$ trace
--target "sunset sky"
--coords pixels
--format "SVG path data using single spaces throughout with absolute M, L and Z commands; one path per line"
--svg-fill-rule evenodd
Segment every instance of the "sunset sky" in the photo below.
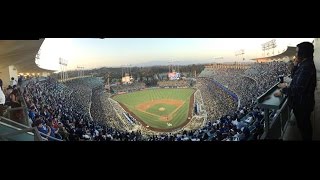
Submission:
M 305 41 L 312 42 L 314 38 L 118 38 L 94 39 L 80 38 L 76 39 L 66 38 L 46 38 L 40 49 L 40 57 L 39 64 L 42 68 L 54 70 L 59 70 L 59 57 L 65 58 L 68 62 L 68 70 L 74 70 L 78 66 L 82 66 L 88 69 L 106 66 L 111 67 L 118 67 L 125 64 L 135 65 L 152 61 L 161 61 L 165 66 L 170 60 L 181 62 L 185 61 L 195 63 L 206 63 L 214 61 L 229 62 L 234 61 L 249 62 L 249 59 L 263 56 L 262 44 L 273 39 L 276 39 L 277 46 L 274 51 L 275 55 L 281 52 L 288 46 L 294 46 L 299 43 Z M 244 49 L 244 55 L 245 61 L 235 56 L 235 52 L 241 49 Z M 272 55 L 272 50 L 270 50 L 268 55 Z M 223 59 L 214 59 L 219 57 L 223 57 Z

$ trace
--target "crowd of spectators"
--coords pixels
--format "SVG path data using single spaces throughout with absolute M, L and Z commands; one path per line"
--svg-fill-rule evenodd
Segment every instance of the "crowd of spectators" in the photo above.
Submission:
M 177 88 L 178 87 L 188 87 L 190 86 L 190 82 L 189 82 L 186 80 L 175 80 L 171 81 L 170 80 L 166 81 L 158 81 L 158 86 L 162 88 L 167 87 Z
M 120 84 L 113 86 L 109 87 L 111 88 L 111 92 L 116 94 L 119 93 L 127 93 L 140 90 L 144 89 L 146 87 L 145 83 L 141 82 L 134 82 L 130 84 Z
M 275 84 L 278 80 L 277 78 L 281 75 L 286 76 L 288 76 L 290 73 L 289 63 L 284 62 L 280 61 L 274 61 L 276 62 L 264 63 L 256 63 L 249 68 L 248 70 L 244 72 L 244 75 L 248 76 L 254 79 L 258 84 L 257 95 L 259 96 L 265 92 Z
M 92 77 L 71 80 L 63 84 L 52 78 L 48 78 L 44 80 L 29 80 L 23 88 L 22 95 L 25 100 L 28 110 L 28 114 L 31 124 L 39 130 L 44 138 L 51 140 L 54 138 L 69 141 L 78 141 L 91 140 L 100 141 L 104 140 L 125 141 L 157 141 L 161 140 L 168 141 L 185 141 L 226 140 L 224 141 L 258 139 L 263 132 L 263 120 L 264 110 L 259 108 L 255 104 L 254 99 L 263 93 L 277 82 L 277 77 L 282 74 L 287 75 L 288 71 L 287 65 L 282 62 L 273 62 L 264 64 L 255 64 L 246 71 L 233 69 L 216 70 L 213 76 L 198 78 L 196 86 L 200 91 L 207 111 L 209 121 L 200 129 L 175 133 L 159 133 L 159 135 L 147 135 L 139 131 L 128 131 L 120 127 L 123 125 L 115 112 L 115 106 L 107 99 L 112 95 L 105 91 L 102 78 Z M 116 93 L 122 91 L 129 92 L 139 90 L 145 87 L 143 83 L 135 83 L 130 85 L 123 85 L 112 87 Z M 220 83 L 237 94 L 242 102 L 240 106 L 234 100 L 231 96 L 213 82 L 213 80 Z M 15 103 L 20 103 L 14 95 L 16 87 L 12 89 L 8 87 L 4 93 L 11 103 L 12 107 L 15 107 Z M 185 85 L 181 80 L 174 83 L 181 82 L 181 86 Z

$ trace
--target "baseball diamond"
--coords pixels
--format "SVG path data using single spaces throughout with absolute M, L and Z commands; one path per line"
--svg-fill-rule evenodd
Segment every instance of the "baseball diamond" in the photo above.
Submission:
M 195 90 L 190 88 L 180 89 L 170 89 L 172 88 L 164 89 L 152 89 L 144 90 L 126 94 L 122 94 L 113 96 L 113 99 L 117 101 L 124 109 L 138 120 L 143 125 L 148 128 L 152 130 L 159 131 L 168 131 L 183 127 L 185 125 L 186 125 L 192 116 L 193 104 L 193 94 Z

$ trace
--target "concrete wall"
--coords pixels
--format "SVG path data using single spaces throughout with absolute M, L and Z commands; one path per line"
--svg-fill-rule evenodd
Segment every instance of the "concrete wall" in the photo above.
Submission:
M 6 89 L 10 84 L 11 77 L 14 77 L 18 82 L 18 76 L 17 69 L 13 66 L 12 65 L 1 69 L 0 70 L 0 78 L 2 79 L 3 83 L 3 89 Z
M 47 77 L 50 76 L 50 73 L 44 72 L 40 75 L 43 77 Z
M 10 79 L 9 68 L 7 67 L 3 68 L 1 68 L 0 71 L 0 78 L 3 82 L 3 89 L 6 89 L 10 83 Z
M 315 140 L 320 140 L 320 38 L 315 38 L 314 41 L 315 52 L 314 53 L 314 60 L 317 72 L 317 86 L 315 92 L 315 99 L 316 103 L 315 106 L 315 110 L 312 118 L 313 118 L 314 139 Z
M 10 81 L 12 76 L 13 77 L 14 77 L 15 80 L 18 81 L 18 73 L 16 68 L 14 67 L 16 66 L 11 65 L 10 67 L 9 65 L 9 69 Z

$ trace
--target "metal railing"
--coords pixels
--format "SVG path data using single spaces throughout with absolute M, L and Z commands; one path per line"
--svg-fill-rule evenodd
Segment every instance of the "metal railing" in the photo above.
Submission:
M 8 108 L 7 110 L 7 114 L 6 112 L 8 119 L 10 119 L 17 122 L 25 125 L 29 127 L 28 113 L 26 112 L 28 111 L 26 107 L 22 106 L 23 107 L 12 108 Z
M 63 141 L 60 139 L 56 139 L 58 138 L 51 137 L 48 135 L 38 131 L 39 130 L 35 127 L 29 127 L 25 125 L 18 123 L 7 118 L 0 116 L 0 125 L 8 127 L 14 130 L 13 132 L 9 132 L 1 133 L 0 131 L 0 140 L 13 140 L 13 138 L 9 138 L 10 136 L 14 136 L 24 134 L 26 134 L 34 136 L 34 141 L 46 141 L 49 139 L 55 141 Z
M 266 104 L 261 106 L 264 110 L 264 122 L 265 126 L 263 136 L 262 134 L 261 139 L 282 139 L 284 134 L 287 121 L 290 119 L 290 109 L 288 105 L 288 97 L 284 96 L 280 98 L 279 102 L 274 104 L 270 103 L 270 102 Z M 264 98 L 269 95 L 269 96 L 273 96 L 273 94 L 277 88 L 278 83 L 276 83 L 276 84 L 259 97 L 258 96 L 257 101 L 259 105 L 263 104 Z M 274 117 L 270 117 L 270 111 L 272 110 L 276 111 L 275 115 Z
M 39 132 L 36 127 L 29 127 L 11 120 L 1 116 L 0 119 L 0 125 L 7 127 L 13 130 L 13 132 L 8 132 L 0 133 L 0 139 L 3 140 L 12 140 L 14 139 L 9 137 L 25 134 L 29 135 L 34 136 L 34 141 L 41 141 L 44 139 L 40 136 Z
M 38 136 L 34 134 L 40 134 L 39 133 L 35 127 L 32 128 L 22 129 L 15 129 L 18 131 L 4 133 L 0 134 L 0 140 L 5 141 L 5 140 L 10 141 L 14 140 L 14 138 L 12 136 L 22 135 L 27 133 L 34 137 L 33 140 L 36 141 L 42 141 L 42 137 L 39 135 Z M 6 124 L 4 124 L 0 122 L 0 124 L 4 125 Z
M 35 127 L 30 127 L 29 122 L 28 114 L 28 110 L 26 102 L 21 92 L 23 92 L 23 88 L 20 87 L 18 90 L 18 94 L 19 102 L 21 103 L 21 107 L 12 108 L 8 108 L 6 109 L 6 113 L 4 115 L 7 117 L 0 116 L 0 125 L 7 128 L 11 132 L 3 132 L 5 133 L 0 132 L 0 140 L 14 140 L 13 136 L 23 135 L 23 134 L 27 135 L 34 136 L 33 140 L 36 141 L 44 141 L 49 139 L 55 141 L 62 141 L 62 140 L 55 138 L 43 133 L 38 131 L 39 130 Z
M 18 96 L 17 96 L 19 100 L 21 107 L 12 108 L 10 107 L 6 109 L 6 113 L 3 115 L 9 119 L 25 125 L 29 127 L 30 127 L 29 125 L 28 112 L 27 105 L 23 96 L 22 97 L 21 88 L 22 87 L 18 88 Z
M 266 127 L 264 128 L 268 130 L 264 132 L 261 139 L 282 139 L 284 134 L 286 130 L 286 125 L 288 121 L 290 118 L 291 112 L 290 114 L 290 109 L 288 105 L 288 99 L 286 99 L 279 110 L 278 109 L 274 117 L 270 117 L 269 122 L 269 127 Z M 268 124 L 267 122 L 266 124 Z
M 55 141 L 63 141 L 63 140 L 52 137 L 51 136 L 38 131 L 38 130 L 36 131 L 40 134 L 38 135 L 41 135 L 42 141 L 46 141 L 50 140 Z M 43 137 L 44 136 L 46 137 Z

